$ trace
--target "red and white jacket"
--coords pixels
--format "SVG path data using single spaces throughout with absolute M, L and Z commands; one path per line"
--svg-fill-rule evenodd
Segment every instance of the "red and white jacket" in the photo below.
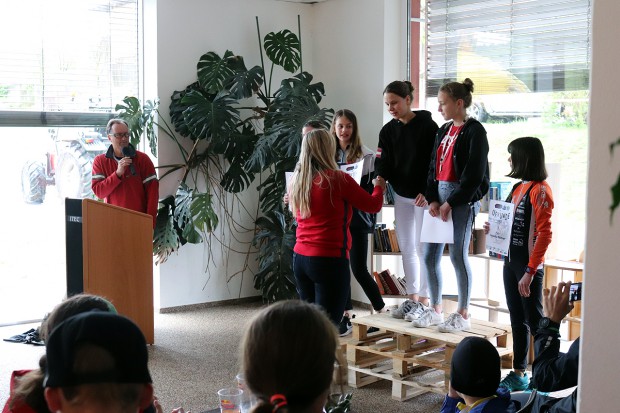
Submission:
M 353 207 L 366 212 L 376 213 L 381 210 L 383 202 L 383 190 L 379 187 L 375 187 L 371 195 L 357 184 L 353 178 L 341 171 L 326 171 L 330 178 L 329 182 L 325 179 L 319 183 L 319 177 L 315 179 L 311 192 L 310 201 L 311 216 L 302 219 L 298 211 L 295 212 L 297 221 L 296 243 L 294 249 L 296 253 L 306 256 L 337 257 L 349 257 L 349 252 L 351 245 L 351 238 L 349 228 Z
M 132 176 L 130 168 L 126 169 L 123 177 L 119 178 L 116 173 L 118 161 L 114 155 L 113 148 L 111 144 L 106 154 L 98 155 L 93 162 L 92 177 L 92 189 L 96 196 L 110 204 L 149 214 L 153 217 L 153 227 L 155 226 L 159 199 L 159 185 L 153 163 L 145 153 L 138 151 L 133 159 L 136 174 Z

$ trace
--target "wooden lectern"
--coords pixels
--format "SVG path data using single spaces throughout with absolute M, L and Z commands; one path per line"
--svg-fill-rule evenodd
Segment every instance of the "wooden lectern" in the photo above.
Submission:
M 83 292 L 104 296 L 112 301 L 119 313 L 133 320 L 140 327 L 149 345 L 154 343 L 153 269 L 152 253 L 153 225 L 152 216 L 94 200 L 84 199 L 82 203 L 82 241 L 83 263 Z

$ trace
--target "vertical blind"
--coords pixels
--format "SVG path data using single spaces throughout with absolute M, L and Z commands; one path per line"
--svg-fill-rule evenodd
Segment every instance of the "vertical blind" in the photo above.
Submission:
M 427 47 L 427 90 L 430 95 L 436 95 L 439 86 L 447 81 L 460 80 L 469 77 L 474 81 L 477 93 L 485 94 L 523 92 L 534 92 L 589 89 L 591 0 L 428 0 Z
M 138 38 L 138 0 L 21 0 L 17 1 L 3 1 L 3 23 L 0 27 L 0 92 L 0 123 L 10 124 L 10 117 L 36 119 L 25 114 L 35 112 L 53 115 L 65 112 L 84 113 L 108 113 L 127 95 L 137 96 L 139 89 Z

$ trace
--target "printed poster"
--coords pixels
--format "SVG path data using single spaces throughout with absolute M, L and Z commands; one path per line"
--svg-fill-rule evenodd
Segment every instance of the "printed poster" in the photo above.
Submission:
M 352 164 L 340 165 L 341 170 L 349 175 L 356 181 L 358 185 L 360 184 L 363 170 L 364 159 L 356 163 Z
M 504 255 L 508 255 L 512 227 L 514 216 L 514 204 L 507 202 L 496 200 L 489 200 L 489 231 L 486 237 L 486 246 L 488 251 Z

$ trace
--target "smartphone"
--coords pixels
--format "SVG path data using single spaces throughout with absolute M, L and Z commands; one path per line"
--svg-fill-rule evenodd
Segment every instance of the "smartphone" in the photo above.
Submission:
M 582 282 L 575 282 L 570 285 L 570 288 L 569 301 L 573 302 L 575 301 L 579 301 L 581 300 L 582 290 Z

